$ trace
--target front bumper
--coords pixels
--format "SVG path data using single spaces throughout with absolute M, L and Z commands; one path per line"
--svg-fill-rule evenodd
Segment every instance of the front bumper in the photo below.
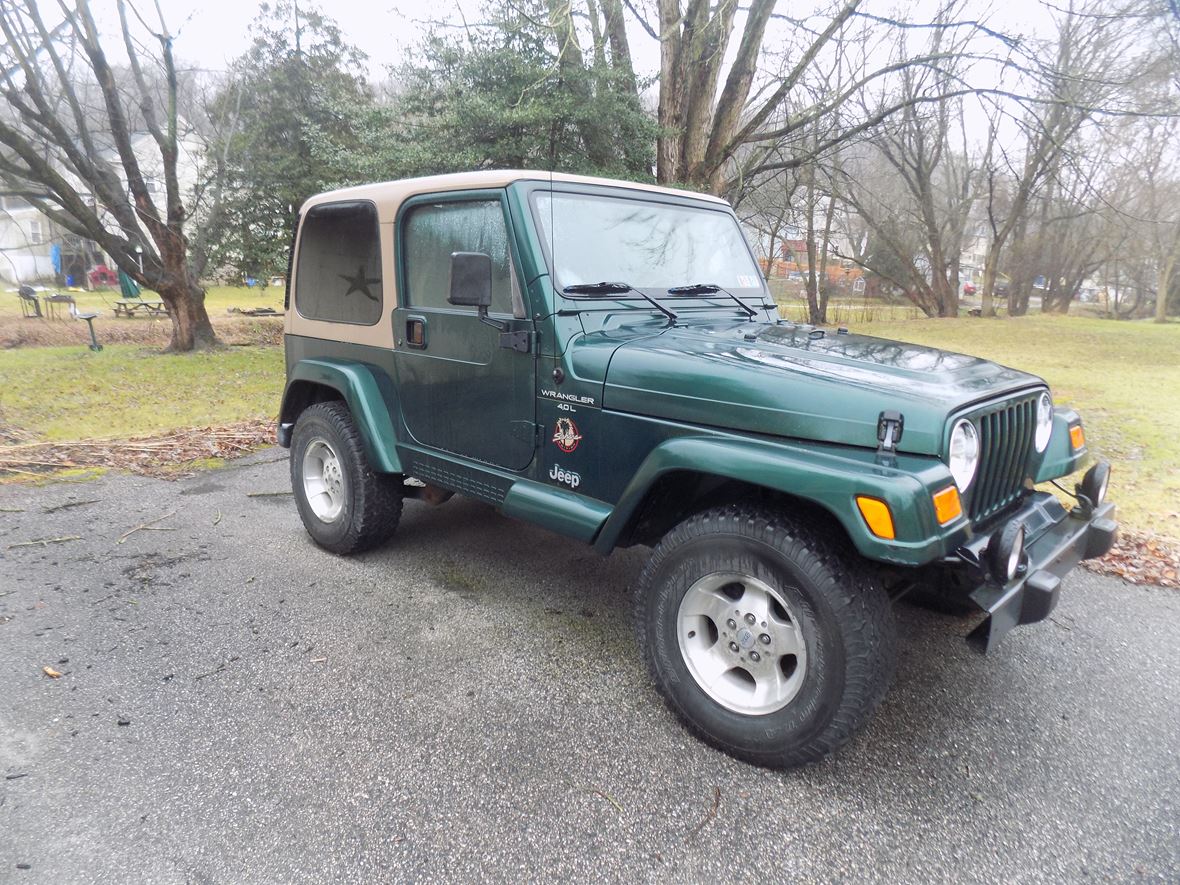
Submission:
M 1003 585 L 990 579 L 971 594 L 971 600 L 988 614 L 968 637 L 968 642 L 983 652 L 991 651 L 1013 627 L 1046 619 L 1058 603 L 1062 577 L 1083 560 L 1102 556 L 1110 550 L 1117 537 L 1114 503 L 1105 503 L 1091 510 L 1080 506 L 1069 512 L 1052 494 L 1037 492 L 1008 521 L 1019 520 L 1025 527 L 1025 553 L 1015 578 Z M 1002 531 L 1002 524 L 992 532 L 975 538 L 957 551 L 959 559 L 982 572 L 988 543 Z

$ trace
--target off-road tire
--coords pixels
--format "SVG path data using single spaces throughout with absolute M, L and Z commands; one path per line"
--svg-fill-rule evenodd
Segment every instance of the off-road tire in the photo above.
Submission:
M 773 768 L 792 768 L 819 760 L 845 744 L 870 716 L 888 689 L 895 665 L 896 641 L 890 600 L 874 574 L 845 539 L 820 530 L 787 513 L 763 506 L 741 504 L 718 507 L 693 515 L 673 529 L 657 545 L 637 584 L 635 602 L 636 628 L 640 650 L 654 682 L 670 709 L 703 741 L 746 762 Z M 782 709 L 759 715 L 742 715 L 711 698 L 689 670 L 677 636 L 681 600 L 699 578 L 720 573 L 747 574 L 778 592 L 796 614 L 806 646 L 807 668 L 797 694 Z
M 290 466 L 292 486 L 299 513 L 307 531 L 318 545 L 331 552 L 344 555 L 369 550 L 388 541 L 396 531 L 403 505 L 402 476 L 374 472 L 367 460 L 360 435 L 345 404 L 337 401 L 314 404 L 302 412 L 296 422 L 292 440 Z M 304 476 L 305 456 L 309 447 L 317 442 L 329 446 L 338 460 L 343 489 L 341 511 L 329 520 L 318 517 L 305 491 Z

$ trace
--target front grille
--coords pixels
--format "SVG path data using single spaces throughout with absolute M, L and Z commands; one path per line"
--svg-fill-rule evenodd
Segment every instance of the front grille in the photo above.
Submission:
M 1025 399 L 1001 404 L 974 417 L 980 436 L 980 463 L 971 493 L 969 513 L 973 521 L 980 522 L 1000 512 L 1019 498 L 1028 472 L 1034 437 L 1036 400 L 1035 396 Z

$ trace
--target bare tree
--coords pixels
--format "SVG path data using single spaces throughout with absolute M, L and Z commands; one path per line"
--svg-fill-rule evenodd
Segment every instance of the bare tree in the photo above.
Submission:
M 87 0 L 60 5 L 65 19 L 55 25 L 44 20 L 35 0 L 8 0 L 0 5 L 0 27 L 6 43 L 2 48 L 5 108 L 0 108 L 0 178 L 9 190 L 24 197 L 60 227 L 99 245 L 127 275 L 159 293 L 172 319 L 171 350 L 184 351 L 217 343 L 204 303 L 205 293 L 190 267 L 185 225 L 188 216 L 178 166 L 183 149 L 178 104 L 179 79 L 173 53 L 173 37 L 157 7 L 158 23 L 150 26 L 129 0 L 116 0 L 123 60 L 113 62 Z M 159 203 L 155 195 L 158 183 L 163 185 Z
M 1023 155 L 1000 149 L 987 173 L 986 214 L 990 240 L 985 260 L 982 287 L 982 311 L 985 316 L 995 315 L 995 288 L 1005 245 L 1024 222 L 1033 197 L 1057 175 L 1088 121 L 1106 116 L 1136 113 L 1132 89 L 1146 57 L 1137 47 L 1137 33 L 1152 12 L 1139 0 L 1128 0 L 1115 9 L 1103 0 L 1082 0 L 1063 7 L 1053 7 L 1058 31 L 1052 45 L 1045 47 L 1046 63 L 1039 62 L 1036 52 L 1026 53 L 1020 72 L 1031 81 L 1027 96 L 991 89 L 1003 103 L 1015 101 L 1025 111 L 1014 119 L 1023 136 Z
M 1150 247 L 1150 257 L 1156 271 L 1155 321 L 1159 323 L 1167 322 L 1167 307 L 1175 276 L 1180 276 L 1180 162 L 1176 155 L 1176 145 L 1180 137 L 1180 119 L 1175 118 L 1148 127 L 1142 167 L 1142 207 L 1139 211 L 1145 220 L 1145 243 Z
M 792 229 L 795 214 L 794 205 L 800 182 L 799 176 L 793 171 L 783 171 L 776 175 L 764 177 L 755 187 L 744 193 L 736 208 L 741 223 L 758 235 L 758 251 L 767 260 L 766 275 L 768 279 L 772 276 L 775 263 L 783 251 L 783 244 L 787 238 L 788 231 Z
M 807 21 L 776 13 L 776 0 L 752 0 L 747 7 L 729 0 L 656 0 L 657 22 L 648 21 L 632 2 L 626 4 L 649 36 L 660 44 L 660 70 L 658 107 L 657 180 L 733 196 L 757 176 L 800 167 L 838 146 L 860 137 L 916 99 L 895 95 L 888 87 L 898 73 L 912 67 L 939 63 L 952 57 L 945 51 L 900 56 L 879 53 L 880 33 L 925 26 L 861 13 L 861 0 L 843 0 Z M 947 0 L 938 18 L 965 33 L 984 33 L 976 21 L 950 21 L 961 0 Z M 855 105 L 865 111 L 855 118 L 845 115 L 839 127 L 826 126 L 825 137 L 817 141 L 812 137 L 815 123 L 829 121 L 838 110 Z M 836 65 L 845 70 L 838 89 L 814 91 L 811 87 Z M 631 59 L 624 32 L 618 33 L 616 58 Z M 779 26 L 772 51 L 766 47 L 772 22 Z M 604 9 L 615 8 L 621 0 L 603 0 Z M 967 93 L 971 89 L 954 84 L 953 94 Z M 735 23 L 740 12 L 745 16 L 739 33 Z
M 981 145 L 974 144 L 968 135 L 960 99 L 943 99 L 931 105 L 910 104 L 861 151 L 859 161 L 851 165 L 842 185 L 846 201 L 870 232 L 876 247 L 871 255 L 860 258 L 867 268 L 899 285 L 912 302 L 930 316 L 954 317 L 958 315 L 961 259 L 967 226 L 977 195 L 980 169 L 986 164 L 995 141 L 989 136 Z M 921 90 L 924 76 L 944 77 L 944 73 L 910 71 L 905 74 L 905 89 L 912 95 Z
M 1027 211 L 1016 228 L 1006 264 L 1010 280 L 1008 299 L 1010 316 L 1027 314 L 1034 291 L 1039 291 L 1042 311 L 1049 313 L 1066 313 L 1086 281 L 1118 255 L 1127 237 L 1120 236 L 1113 206 L 1126 185 L 1121 176 L 1110 175 L 1111 156 L 1108 147 L 1112 139 L 1095 137 L 1085 152 L 1073 151 L 1057 173 L 1031 201 Z

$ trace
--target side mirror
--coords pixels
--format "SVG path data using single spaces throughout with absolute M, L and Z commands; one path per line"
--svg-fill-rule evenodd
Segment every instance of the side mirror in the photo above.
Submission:
M 484 253 L 468 252 L 453 252 L 451 256 L 450 283 L 448 303 L 459 306 L 476 306 L 482 315 L 491 304 L 492 288 L 492 265 L 490 256 Z

